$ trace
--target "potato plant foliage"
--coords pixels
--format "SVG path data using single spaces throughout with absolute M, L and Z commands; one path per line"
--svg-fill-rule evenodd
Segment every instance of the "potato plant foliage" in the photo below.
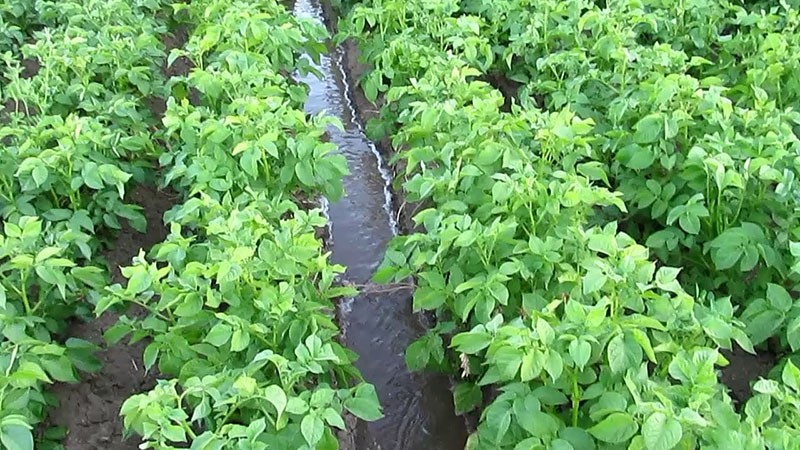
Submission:
M 40 426 L 54 400 L 45 387 L 54 382 L 78 382 L 79 373 L 99 370 L 95 344 L 68 336 L 67 322 L 75 316 L 87 318 L 107 285 L 108 273 L 99 253 L 107 238 L 126 221 L 139 230 L 146 224 L 140 207 L 125 202 L 126 195 L 133 182 L 140 182 L 154 175 L 150 161 L 156 154 L 151 128 L 156 123 L 146 101 L 163 83 L 158 67 L 166 52 L 156 36 L 166 28 L 154 18 L 163 5 L 156 1 L 36 1 L 7 1 L 0 5 L 0 68 L 2 108 L 0 115 L 0 209 L 3 225 L 0 235 L 0 420 L 0 447 L 13 449 L 51 448 L 66 430 Z
M 796 68 L 798 11 L 792 2 L 731 2 L 635 0 L 605 1 L 576 0 L 424 1 L 372 0 L 345 4 L 339 39 L 355 38 L 370 69 L 360 82 L 367 97 L 382 104 L 380 119 L 370 124 L 375 136 L 389 136 L 403 167 L 402 186 L 409 200 L 422 205 L 413 218 L 420 230 L 394 240 L 376 280 L 417 279 L 413 308 L 437 313 L 438 325 L 406 350 L 409 368 L 447 370 L 458 379 L 453 398 L 458 413 L 480 409 L 480 424 L 467 443 L 469 449 L 798 449 L 798 369 L 791 356 L 800 346 L 797 294 L 799 245 L 797 177 L 800 170 Z M 769 341 L 786 356 L 767 379 L 755 382 L 753 397 L 737 409 L 718 379 L 719 368 L 729 363 L 721 352 L 737 346 L 751 353 Z M 504 96 L 491 84 L 502 76 L 518 88 Z
M 1 87 L 0 140 L 3 157 L 0 163 L 0 334 L 0 449 L 57 448 L 66 430 L 41 426 L 55 400 L 47 391 L 48 383 L 78 381 L 79 372 L 99 370 L 95 344 L 67 337 L 69 320 L 113 311 L 124 315 L 104 334 L 109 345 L 149 339 L 142 358 L 147 369 L 158 369 L 161 378 L 153 389 L 130 397 L 120 411 L 127 431 L 142 440 L 141 448 L 338 449 L 334 429 L 344 429 L 344 411 L 368 421 L 382 417 L 374 387 L 364 382 L 352 363 L 357 356 L 337 343 L 338 328 L 332 317 L 333 299 L 356 294 L 334 282 L 344 268 L 331 263 L 316 232 L 327 224 L 319 209 L 309 207 L 309 199 L 341 197 L 346 162 L 324 138 L 326 127 L 339 125 L 334 118 L 306 115 L 302 110 L 307 88 L 294 82 L 290 74 L 312 70 L 309 61 L 325 50 L 326 30 L 310 21 L 295 19 L 284 5 L 272 0 L 171 2 L 164 0 L 5 1 L 0 7 Z M 138 184 L 158 182 L 178 192 L 182 199 L 163 219 L 171 226 L 168 238 L 121 269 L 125 282 L 111 285 L 102 253 L 125 223 L 142 232 L 147 224 L 141 207 L 130 203 L 130 191 Z M 168 49 L 163 38 L 179 25 L 191 30 L 183 48 Z M 166 77 L 177 59 L 191 70 L 178 76 Z M 131 305 L 148 312 L 143 318 L 123 314 Z M 153 107 L 163 100 L 165 112 Z

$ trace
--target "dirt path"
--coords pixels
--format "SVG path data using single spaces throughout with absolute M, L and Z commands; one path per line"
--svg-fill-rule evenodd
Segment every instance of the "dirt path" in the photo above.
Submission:
M 67 428 L 68 434 L 63 443 L 66 450 L 134 450 L 138 448 L 138 439 L 123 440 L 123 428 L 119 412 L 122 402 L 131 395 L 151 388 L 155 383 L 156 373 L 145 374 L 142 362 L 142 356 L 146 342 L 129 345 L 124 341 L 112 347 L 106 346 L 102 336 L 104 331 L 116 323 L 118 315 L 108 312 L 98 319 L 87 323 L 77 322 L 72 326 L 72 336 L 88 340 L 102 347 L 103 351 L 97 354 L 103 366 L 100 373 L 85 375 L 79 384 L 56 384 L 51 392 L 59 399 L 59 406 L 50 413 L 50 424 Z M 168 232 L 163 223 L 163 214 L 175 203 L 171 195 L 146 187 L 139 187 L 131 193 L 131 201 L 143 207 L 148 221 L 147 233 L 141 234 L 128 227 L 124 228 L 111 248 L 104 252 L 112 278 L 112 283 L 124 282 L 118 267 L 129 264 L 140 249 L 147 250 L 164 239 Z

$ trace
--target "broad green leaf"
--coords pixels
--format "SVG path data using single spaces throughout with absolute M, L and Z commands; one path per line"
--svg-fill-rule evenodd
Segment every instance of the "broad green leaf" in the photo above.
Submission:
M 800 370 L 793 364 L 791 360 L 788 360 L 785 365 L 782 372 L 782 380 L 784 384 L 794 390 L 795 392 L 800 393 Z
M 542 354 L 537 350 L 530 350 L 523 355 L 520 371 L 520 377 L 523 382 L 527 382 L 539 376 L 543 368 L 544 364 L 542 360 Z
M 561 377 L 563 370 L 563 360 L 561 356 L 557 351 L 548 348 L 544 367 L 545 371 L 548 373 L 553 381 L 554 382 Z
M 595 425 L 588 430 L 595 438 L 603 442 L 614 444 L 621 444 L 626 442 L 634 436 L 639 428 L 637 424 L 629 414 L 621 412 L 615 412 L 608 416 L 599 423 Z
M 649 416 L 642 427 L 642 434 L 647 450 L 670 450 L 676 447 L 682 438 L 682 426 L 678 421 L 660 412 L 655 412 Z
M 626 356 L 626 351 L 624 339 L 622 335 L 619 334 L 612 338 L 607 347 L 607 354 L 609 365 L 613 372 L 618 373 L 624 372 L 628 367 L 628 360 Z
M 787 327 L 786 334 L 787 340 L 792 350 L 793 351 L 797 351 L 800 347 L 800 315 L 796 316 Z
M 153 280 L 152 277 L 146 268 L 139 267 L 135 267 L 134 272 L 128 281 L 126 291 L 132 294 L 136 294 L 146 291 L 151 285 Z
M 663 128 L 664 120 L 661 114 L 656 113 L 645 116 L 634 126 L 634 140 L 640 144 L 646 144 L 655 142 L 659 140 L 663 133 Z
M 313 448 L 317 442 L 321 441 L 324 431 L 324 424 L 321 418 L 315 414 L 314 414 L 304 416 L 301 422 L 301 433 L 308 444 Z
M 792 308 L 793 300 L 787 291 L 781 286 L 770 283 L 767 288 L 767 292 L 766 296 L 772 307 L 780 311 L 787 312 Z
M 240 328 L 238 328 L 233 331 L 231 339 L 231 352 L 239 352 L 245 350 L 249 346 L 250 342 L 250 336 L 249 332 Z
M 323 411 L 322 416 L 326 423 L 341 430 L 345 430 L 346 426 L 344 421 L 339 413 L 335 409 L 328 407 Z
M 204 341 L 209 343 L 217 347 L 221 347 L 225 345 L 231 338 L 233 331 L 232 327 L 230 325 L 223 323 L 217 323 L 209 332 Z
M 306 187 L 312 187 L 315 185 L 314 180 L 314 176 L 312 167 L 310 162 L 306 160 L 302 160 L 296 164 L 295 168 L 295 172 L 299 181 Z
M 383 417 L 377 395 L 374 386 L 367 384 L 361 384 L 357 390 L 355 397 L 347 399 L 344 403 L 344 407 L 350 412 L 360 419 L 367 421 L 374 421 Z
M 414 292 L 413 299 L 413 305 L 414 311 L 429 310 L 434 310 L 442 305 L 445 299 L 445 295 L 441 291 L 428 287 L 420 287 Z
M 520 349 L 509 346 L 506 346 L 499 348 L 493 356 L 492 361 L 499 371 L 503 380 L 510 380 L 516 377 L 523 359 L 523 353 Z
M 492 340 L 492 336 L 486 332 L 470 331 L 472 332 L 461 333 L 452 338 L 451 346 L 460 352 L 467 354 L 475 354 L 489 346 Z
M 155 363 L 157 359 L 160 352 L 160 348 L 158 342 L 153 342 L 147 346 L 143 354 L 143 360 L 146 370 L 149 370 Z
M 556 435 L 561 426 L 558 420 L 548 413 L 539 411 L 528 411 L 524 414 L 518 415 L 517 419 L 522 427 L 533 436 L 538 437 L 551 437 Z
M 37 187 L 41 187 L 47 180 L 49 173 L 48 169 L 43 165 L 37 165 L 31 172 L 32 177 Z
M 275 408 L 279 417 L 283 415 L 283 413 L 286 409 L 288 401 L 286 394 L 282 388 L 276 385 L 270 385 L 265 388 L 263 394 L 265 399 L 271 403 Z
M 757 394 L 750 398 L 745 405 L 745 412 L 748 418 L 754 422 L 756 426 L 760 426 L 767 422 L 772 416 L 771 401 L 770 397 L 764 394 Z
M 607 280 L 607 276 L 599 269 L 595 268 L 590 268 L 586 274 L 583 278 L 583 294 L 589 294 L 595 292 L 601 289 Z
M 592 351 L 591 343 L 578 339 L 571 342 L 569 348 L 570 357 L 572 358 L 579 370 L 583 370 L 591 357 Z
M 21 425 L 11 424 L 0 426 L 0 441 L 4 446 L 6 450 L 34 450 L 34 445 L 33 436 L 31 430 Z
M 427 365 L 430 359 L 430 354 L 424 337 L 413 342 L 406 348 L 405 355 L 405 362 L 410 371 L 418 371 L 424 369 Z
M 461 415 L 471 411 L 481 404 L 483 397 L 481 387 L 473 383 L 467 382 L 462 382 L 457 384 L 453 392 L 455 409 L 456 415 Z

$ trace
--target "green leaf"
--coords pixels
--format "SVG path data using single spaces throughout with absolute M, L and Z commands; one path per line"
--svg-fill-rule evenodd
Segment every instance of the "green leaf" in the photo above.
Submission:
M 786 334 L 787 340 L 792 350 L 793 351 L 797 351 L 800 347 L 800 314 L 792 320 L 792 321 L 787 327 Z
M 517 415 L 517 419 L 522 427 L 533 436 L 538 437 L 548 437 L 556 435 L 561 425 L 553 416 L 545 412 L 539 411 L 527 411 L 521 415 Z
M 296 164 L 295 168 L 295 172 L 299 180 L 304 186 L 309 187 L 314 187 L 314 177 L 312 168 L 310 162 L 307 160 L 302 160 Z
M 515 378 L 522 362 L 523 356 L 522 350 L 509 346 L 505 346 L 500 348 L 499 348 L 493 356 L 492 361 L 499 371 L 503 380 L 510 380 Z
M 788 360 L 785 365 L 782 372 L 782 380 L 784 384 L 792 389 L 796 392 L 800 392 L 800 370 L 793 364 L 791 360 Z
M 717 270 L 727 270 L 734 266 L 742 254 L 741 248 L 731 246 L 727 246 L 712 250 L 711 254 L 712 260 Z
M 451 346 L 460 352 L 467 354 L 474 354 L 482 350 L 490 345 L 492 338 L 491 334 L 484 332 L 470 331 L 472 332 L 461 333 L 457 335 L 452 339 Z
M 145 350 L 143 355 L 143 359 L 146 370 L 149 370 L 155 363 L 160 351 L 159 345 L 155 341 L 147 346 Z
M 650 147 L 640 147 L 636 146 L 626 164 L 627 167 L 636 170 L 642 170 L 651 166 L 655 160 L 656 156 L 655 152 Z
M 100 175 L 97 164 L 93 162 L 87 162 L 82 171 L 82 176 L 84 184 L 90 188 L 96 190 L 100 190 L 104 188 L 104 184 Z
M 136 294 L 146 291 L 151 285 L 153 280 L 152 277 L 145 267 L 134 267 L 135 272 L 134 272 L 128 281 L 126 291 L 131 294 Z
M 270 402 L 275 408 L 279 417 L 282 416 L 286 408 L 288 402 L 286 394 L 282 388 L 278 386 L 274 385 L 270 385 L 265 388 L 263 394 L 266 400 Z
M 646 144 L 658 141 L 662 134 L 664 121 L 661 115 L 662 114 L 654 113 L 646 116 L 637 123 L 634 128 L 634 141 L 640 144 Z
M 458 383 L 453 393 L 454 398 L 455 412 L 458 416 L 469 412 L 473 410 L 482 403 L 483 396 L 480 386 L 469 382 Z
M 530 350 L 523 355 L 520 371 L 521 381 L 527 382 L 539 376 L 543 368 L 544 364 L 541 358 L 541 353 L 537 350 Z
M 776 333 L 783 323 L 785 318 L 782 312 L 770 309 L 765 309 L 747 318 L 746 325 L 746 331 L 751 340 L 753 345 L 758 345 L 765 341 Z
M 583 278 L 583 294 L 590 294 L 599 290 L 603 287 L 607 280 L 607 276 L 598 268 L 591 268 Z
M 427 365 L 430 359 L 430 355 L 425 338 L 424 337 L 415 341 L 407 347 L 405 354 L 405 361 L 409 370 L 414 371 L 418 371 L 424 369 Z
M 40 364 L 44 369 L 54 380 L 62 382 L 78 382 L 72 364 L 67 356 L 63 356 L 52 360 L 48 359 L 44 359 L 40 360 Z
M 361 384 L 357 390 L 356 397 L 345 400 L 344 406 L 347 410 L 359 418 L 366 421 L 374 421 L 383 417 L 377 395 L 374 386 L 367 384 Z
M 434 310 L 443 304 L 444 304 L 445 297 L 441 291 L 428 287 L 420 287 L 414 292 L 413 299 L 413 305 L 414 311 L 427 310 Z
M 12 378 L 29 381 L 42 381 L 48 383 L 52 382 L 41 366 L 33 362 L 27 361 L 23 361 L 13 373 Z
M 563 360 L 561 356 L 557 351 L 550 349 L 547 350 L 546 359 L 544 365 L 544 369 L 550 376 L 554 383 L 562 375 L 563 369 Z
M 629 414 L 621 412 L 616 412 L 611 414 L 599 423 L 595 425 L 588 430 L 595 438 L 603 442 L 614 444 L 621 444 L 626 442 L 638 432 L 638 425 Z
M 31 430 L 22 425 L 12 424 L 7 424 L 0 427 L 0 442 L 4 445 L 6 450 L 34 450 L 34 445 L 33 436 Z
M 233 331 L 231 326 L 227 324 L 223 323 L 218 323 L 210 330 L 204 341 L 209 343 L 217 347 L 221 347 L 226 344 L 230 339 Z
M 767 288 L 767 292 L 766 296 L 772 306 L 776 309 L 783 312 L 788 312 L 791 308 L 793 304 L 793 300 L 787 291 L 779 285 L 770 283 Z
M 579 370 L 583 370 L 591 357 L 592 351 L 591 343 L 578 339 L 571 342 L 569 346 L 569 353 Z
M 770 397 L 764 394 L 757 394 L 750 398 L 745 405 L 745 412 L 748 418 L 755 422 L 755 426 L 760 426 L 768 421 L 772 416 L 771 401 Z
M 317 442 L 321 441 L 324 431 L 324 424 L 321 418 L 314 414 L 310 415 L 306 415 L 301 422 L 301 433 L 308 444 L 313 448 Z
M 46 181 L 49 175 L 49 171 L 45 166 L 41 165 L 37 165 L 32 171 L 31 175 L 37 187 L 41 187 Z
M 656 363 L 657 361 L 652 345 L 648 336 L 645 332 L 640 329 L 634 328 L 630 330 L 632 337 L 636 343 L 638 343 L 644 352 L 647 357 L 651 362 Z
M 622 335 L 618 333 L 609 343 L 607 349 L 607 354 L 609 365 L 614 373 L 620 373 L 624 371 L 628 368 L 628 361 L 626 355 L 626 351 L 624 339 Z
M 345 430 L 346 426 L 344 421 L 339 413 L 334 409 L 329 407 L 324 410 L 322 414 L 323 419 L 330 425 L 337 428 L 341 430 Z
M 250 335 L 247 331 L 240 328 L 238 328 L 232 333 L 231 344 L 231 352 L 239 352 L 245 350 L 249 346 L 250 340 Z
M 677 446 L 682 437 L 682 428 L 680 423 L 676 420 L 660 412 L 655 412 L 649 416 L 643 425 L 642 429 L 642 433 L 646 448 L 649 450 L 670 450 Z

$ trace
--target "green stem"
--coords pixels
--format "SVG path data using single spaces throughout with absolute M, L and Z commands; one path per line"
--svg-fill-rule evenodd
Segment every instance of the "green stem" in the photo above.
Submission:
M 580 392 L 578 383 L 577 378 L 577 373 L 573 371 L 572 384 L 572 426 L 577 428 L 578 424 L 579 413 L 580 399 Z
M 21 276 L 21 289 L 20 291 L 24 305 L 27 316 L 31 314 L 31 306 L 28 298 L 26 285 L 27 283 L 27 271 L 22 271 Z
M 196 437 L 196 435 L 187 422 L 181 420 L 180 424 L 182 427 L 193 441 Z M 176 395 L 175 397 L 177 401 L 180 408 L 182 408 L 182 396 Z

